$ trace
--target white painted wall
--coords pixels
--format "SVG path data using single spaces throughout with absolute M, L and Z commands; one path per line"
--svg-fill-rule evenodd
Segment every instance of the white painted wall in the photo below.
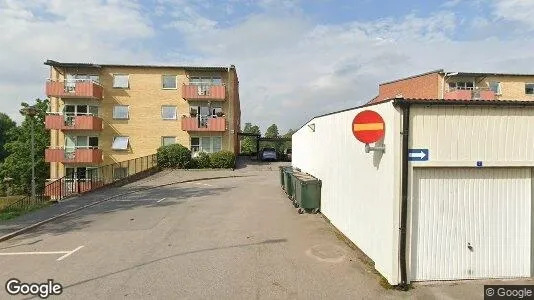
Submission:
M 484 166 L 534 166 L 534 151 L 532 151 L 534 143 L 534 109 L 521 107 L 496 107 L 434 106 L 430 107 L 418 106 L 412 106 L 410 131 L 411 139 L 411 148 L 424 148 L 429 149 L 430 161 L 413 163 L 417 166 L 465 166 L 476 167 L 476 161 L 482 161 Z
M 360 109 L 356 109 L 316 118 L 307 124 L 294 134 L 292 139 L 293 155 L 293 166 L 322 180 L 321 203 L 321 211 L 332 223 L 337 228 L 375 262 L 375 268 L 392 284 L 399 284 L 398 262 L 400 183 L 400 155 L 401 151 L 400 114 L 391 102 Z M 386 151 L 382 156 L 376 153 L 365 153 L 363 144 L 355 139 L 352 132 L 352 122 L 357 113 L 363 110 L 372 110 L 378 112 L 385 121 L 385 139 Z M 309 124 L 315 124 L 315 133 L 308 126 Z

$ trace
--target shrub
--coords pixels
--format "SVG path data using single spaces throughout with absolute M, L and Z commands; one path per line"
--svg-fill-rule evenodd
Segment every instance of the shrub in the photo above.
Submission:
M 204 152 L 200 152 L 197 158 L 195 159 L 197 163 L 196 167 L 199 168 L 210 168 L 211 166 L 211 160 L 209 154 Z
M 173 144 L 171 145 L 161 146 L 157 151 L 157 162 L 160 167 L 177 168 L 188 168 L 191 164 L 191 151 L 182 145 L 178 144 Z
M 236 159 L 236 157 L 234 153 L 229 151 L 222 151 L 218 152 L 215 152 L 210 155 L 211 165 L 212 168 L 234 168 Z

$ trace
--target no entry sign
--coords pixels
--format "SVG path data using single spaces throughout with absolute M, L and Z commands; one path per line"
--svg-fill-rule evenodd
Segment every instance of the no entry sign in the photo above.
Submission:
M 385 126 L 383 118 L 377 113 L 369 110 L 365 110 L 357 114 L 353 121 L 352 126 L 352 130 L 355 137 L 361 142 L 367 144 L 376 142 L 380 140 L 384 135 Z

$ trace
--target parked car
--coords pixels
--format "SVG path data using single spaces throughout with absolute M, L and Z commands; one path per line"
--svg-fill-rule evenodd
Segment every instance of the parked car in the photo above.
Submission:
M 263 148 L 260 153 L 260 159 L 263 161 L 271 160 L 272 161 L 276 161 L 278 157 L 275 149 L 273 148 Z
M 287 148 L 285 151 L 285 157 L 287 161 L 292 161 L 292 148 Z

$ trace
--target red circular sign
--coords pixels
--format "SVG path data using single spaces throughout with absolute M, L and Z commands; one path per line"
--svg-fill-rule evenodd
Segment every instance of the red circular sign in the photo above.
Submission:
M 366 144 L 373 143 L 378 141 L 384 136 L 385 128 L 385 124 L 383 118 L 377 113 L 373 111 L 366 110 L 357 114 L 354 119 L 352 123 L 352 130 L 355 137 L 361 142 Z

